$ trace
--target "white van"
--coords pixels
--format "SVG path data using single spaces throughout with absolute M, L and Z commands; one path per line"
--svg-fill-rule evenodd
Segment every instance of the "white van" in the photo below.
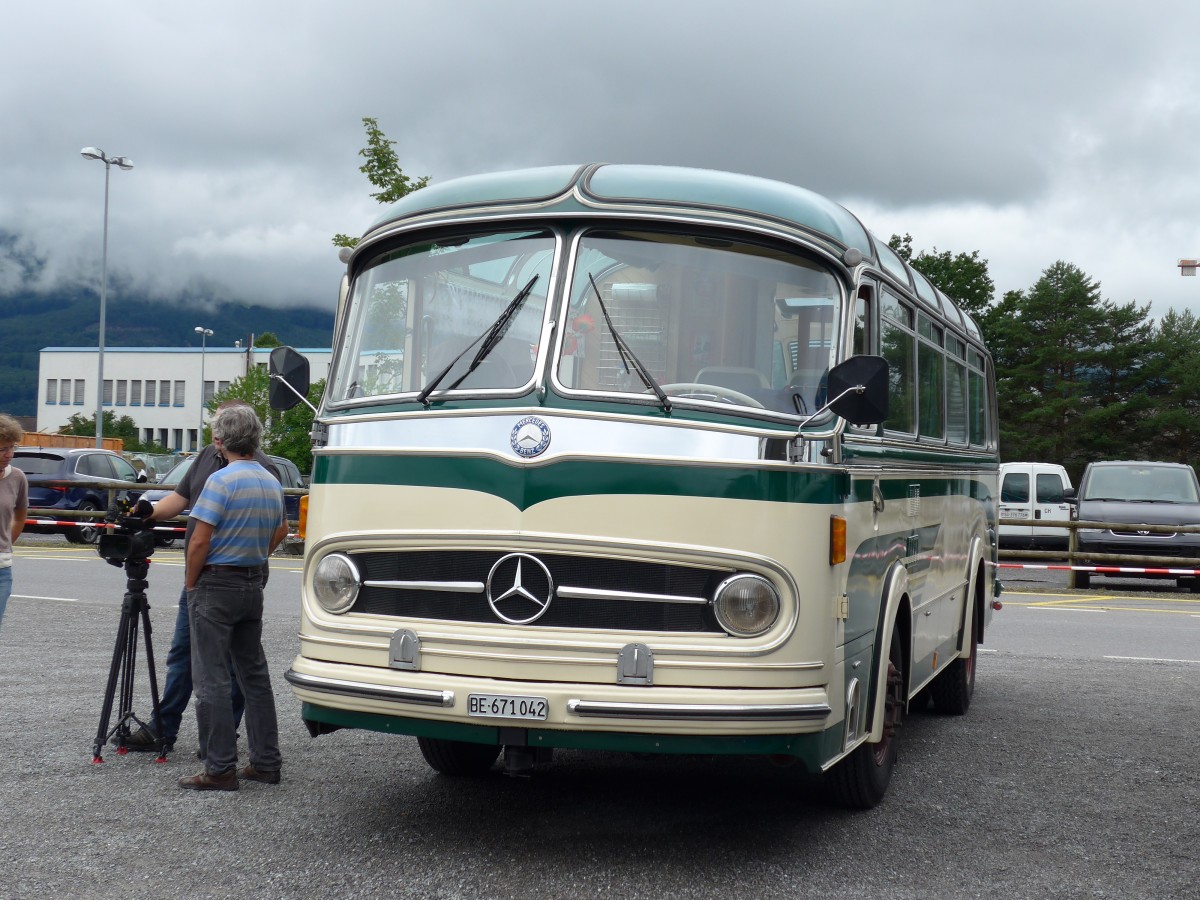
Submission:
M 1054 464 L 1026 462 L 1003 463 L 1000 468 L 1000 499 L 999 516 L 1001 521 L 999 543 L 1002 548 L 1050 550 L 1067 549 L 1069 542 L 1069 530 L 1065 528 L 1051 528 L 1026 525 L 1004 524 L 1006 520 L 1034 520 L 1069 521 L 1073 516 L 1074 509 L 1067 499 L 1075 494 L 1072 483 L 1064 467 Z

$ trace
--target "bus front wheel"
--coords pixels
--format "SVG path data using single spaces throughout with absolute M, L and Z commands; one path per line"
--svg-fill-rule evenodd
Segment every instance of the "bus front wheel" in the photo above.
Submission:
M 891 779 L 897 757 L 897 731 L 901 723 L 904 709 L 904 663 L 899 634 L 894 631 L 890 644 L 884 712 L 883 733 L 879 742 L 861 744 L 826 774 L 826 784 L 831 800 L 839 806 L 861 809 L 873 808 L 883 799 Z

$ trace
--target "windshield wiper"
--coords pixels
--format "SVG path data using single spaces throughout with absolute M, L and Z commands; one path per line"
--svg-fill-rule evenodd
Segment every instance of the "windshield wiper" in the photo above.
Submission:
M 589 272 L 588 276 L 605 320 L 617 346 L 618 351 L 627 374 L 631 371 L 631 361 L 633 365 L 632 371 L 636 372 L 645 385 L 654 392 L 666 413 L 671 414 L 672 406 L 669 398 L 663 389 L 628 345 L 623 337 L 616 328 L 607 310 L 593 275 Z
M 445 389 L 448 391 L 453 390 L 474 371 L 487 355 L 503 337 L 510 323 L 524 301 L 529 295 L 539 275 L 535 273 L 528 282 L 501 313 L 489 329 L 470 343 L 418 393 L 416 400 L 428 407 L 430 394 L 455 365 L 478 343 L 479 349 L 465 372 Z

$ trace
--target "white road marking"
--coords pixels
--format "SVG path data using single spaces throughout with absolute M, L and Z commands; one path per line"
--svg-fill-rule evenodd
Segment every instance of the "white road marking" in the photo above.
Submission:
M 52 597 L 12 594 L 12 598 L 21 599 L 44 600 L 52 601 L 69 602 L 80 602 L 78 599 L 74 598 Z
M 1124 656 L 1104 656 L 1105 659 L 1124 661 L 1131 661 L 1165 663 L 1179 663 L 1196 665 L 1200 665 L 1200 660 L 1161 658 L 1128 657 Z

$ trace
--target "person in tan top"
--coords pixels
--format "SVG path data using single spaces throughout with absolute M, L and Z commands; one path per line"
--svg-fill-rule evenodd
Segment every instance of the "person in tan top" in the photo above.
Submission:
M 28 507 L 28 488 L 24 472 L 11 465 L 13 453 L 23 437 L 24 431 L 14 418 L 0 414 L 0 624 L 3 618 L 12 587 L 12 547 L 25 526 Z

